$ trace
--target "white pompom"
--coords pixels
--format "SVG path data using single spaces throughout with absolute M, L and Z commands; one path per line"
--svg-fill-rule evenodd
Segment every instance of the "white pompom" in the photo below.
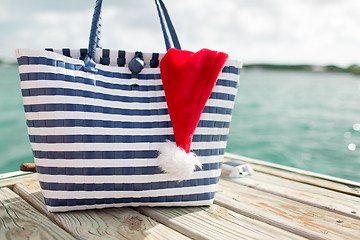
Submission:
M 160 169 L 165 172 L 181 180 L 182 180 L 190 176 L 197 167 L 202 168 L 202 165 L 194 153 L 186 153 L 183 149 L 179 148 L 176 144 L 168 140 L 167 139 L 166 143 L 160 151 L 158 158 L 157 158 Z

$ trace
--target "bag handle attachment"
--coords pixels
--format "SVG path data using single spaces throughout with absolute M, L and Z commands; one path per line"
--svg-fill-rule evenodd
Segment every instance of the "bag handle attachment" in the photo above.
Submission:
M 87 72 L 96 73 L 98 72 L 95 61 L 96 48 L 101 48 L 100 40 L 101 38 L 101 18 L 102 0 L 96 0 L 96 4 L 94 10 L 89 38 L 88 53 L 84 61 L 85 66 L 83 66 L 83 70 Z M 155 2 L 163 34 L 165 44 L 167 50 L 173 47 L 180 50 L 181 48 L 177 35 L 165 5 L 162 0 L 155 0 Z M 130 70 L 134 74 L 138 74 L 143 69 L 145 65 L 143 57 L 141 52 L 136 52 L 134 58 L 129 62 L 128 66 Z M 172 46 L 170 42 L 169 33 L 172 41 Z

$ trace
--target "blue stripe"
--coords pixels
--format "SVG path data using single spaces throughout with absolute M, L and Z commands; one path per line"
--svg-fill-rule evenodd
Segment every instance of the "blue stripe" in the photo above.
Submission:
M 154 190 L 172 188 L 178 188 L 198 186 L 203 186 L 210 185 L 218 183 L 219 177 L 215 177 L 209 178 L 196 179 L 181 181 L 164 181 L 158 182 L 136 183 L 62 183 L 44 182 L 40 182 L 41 188 L 45 190 L 60 191 L 139 191 Z
M 37 158 L 56 159 L 136 159 L 140 158 L 147 159 L 152 159 L 158 157 L 158 151 L 154 150 L 139 150 L 135 151 L 33 151 L 33 155 Z M 225 148 L 220 148 L 218 149 L 204 149 L 198 150 L 200 149 L 190 150 L 198 156 L 214 156 L 223 155 L 225 152 Z
M 212 92 L 210 98 L 211 99 L 223 100 L 230 101 L 234 101 L 236 96 L 236 95 L 224 93 L 214 92 Z
M 93 79 L 76 76 L 67 75 L 52 73 L 21 73 L 20 76 L 21 81 L 26 81 L 43 80 L 62 81 L 76 83 L 80 83 L 88 85 L 95 85 L 95 80 Z M 99 80 L 96 81 L 96 86 L 105 88 L 110 89 L 124 90 L 135 91 L 159 91 L 163 90 L 163 86 L 161 85 L 145 86 L 139 86 L 135 87 L 131 85 L 117 84 L 104 82 Z M 158 79 L 160 78 L 155 78 Z
M 140 116 L 163 115 L 168 115 L 168 108 L 160 109 L 147 109 L 143 110 L 135 109 L 124 109 L 105 107 L 89 105 L 75 104 L 34 104 L 32 105 L 24 105 L 25 112 L 37 112 L 70 111 L 91 112 L 95 112 L 109 114 L 119 115 Z M 231 115 L 233 109 L 229 108 L 215 107 L 209 106 L 205 106 L 203 112 L 204 113 L 211 113 L 216 114 Z
M 77 64 L 67 63 L 63 61 L 42 57 L 29 57 L 23 56 L 17 59 L 18 63 L 18 65 L 45 65 L 49 66 L 60 67 L 71 70 L 79 70 L 81 71 L 83 65 Z M 121 76 L 120 78 L 130 79 L 132 74 L 124 74 L 124 75 L 121 73 L 111 72 L 98 69 L 98 74 L 103 76 L 116 77 Z M 225 66 L 222 71 L 222 72 L 227 73 L 231 73 L 239 75 L 240 73 L 240 68 L 238 68 L 234 66 Z M 159 76 L 161 74 L 138 74 L 138 76 L 142 79 L 147 79 L 153 75 L 157 75 Z M 144 78 L 144 75 L 148 75 L 149 76 Z
M 82 68 L 83 65 L 69 63 L 59 60 L 51 59 L 43 57 L 21 57 L 17 59 L 20 66 L 23 65 L 42 65 L 58 67 L 63 68 L 70 70 L 83 71 Z M 130 73 L 123 73 L 106 71 L 98 69 L 97 75 L 114 78 L 129 79 L 130 79 L 134 76 Z M 160 79 L 160 73 L 156 74 L 138 74 L 136 75 L 138 79 Z M 47 73 L 36 73 L 40 76 L 46 76 Z
M 226 73 L 230 73 L 238 75 L 240 74 L 241 69 L 234 66 L 225 66 L 222 71 L 222 72 Z
M 71 104 L 35 104 L 33 105 L 24 105 L 25 112 L 38 112 L 69 111 L 92 112 L 111 114 L 130 115 L 132 116 L 137 115 L 141 116 L 160 115 L 167 115 L 169 110 L 165 109 L 148 109 L 144 110 L 128 109 L 121 109 L 106 107 L 95 106 L 91 105 Z
M 79 168 L 71 167 L 50 167 L 36 166 L 36 169 L 39 174 L 63 175 L 81 175 L 88 176 L 111 175 L 117 175 L 115 176 L 124 175 L 148 175 L 159 174 L 163 173 L 158 166 L 140 167 L 100 167 L 96 168 L 92 167 L 77 167 Z M 194 171 L 207 171 L 212 170 L 219 169 L 221 166 L 221 162 L 217 163 L 211 163 L 203 164 L 202 170 L 198 168 Z
M 216 83 L 216 85 L 221 86 L 236 88 L 238 87 L 238 81 L 234 81 L 223 79 L 218 79 Z
M 50 119 L 46 120 L 27 120 L 27 127 L 42 127 L 40 128 L 48 127 L 91 127 L 114 128 L 127 128 L 125 129 L 134 128 L 142 128 L 146 129 L 153 128 L 167 128 L 172 127 L 171 121 L 149 122 L 132 122 L 110 121 L 100 120 L 78 119 Z M 219 128 L 229 128 L 231 122 L 200 120 L 198 126 L 196 127 Z
M 114 95 L 106 94 L 95 92 L 90 91 L 73 89 L 63 88 L 34 88 L 32 89 L 23 89 L 21 94 L 25 97 L 30 96 L 51 96 L 55 95 L 60 96 L 77 96 L 96 99 L 100 99 L 110 101 L 128 102 L 141 103 L 166 102 L 165 96 L 155 97 L 134 97 Z
M 106 94 L 95 92 L 90 91 L 73 89 L 65 88 L 35 88 L 31 89 L 22 89 L 22 94 L 24 97 L 33 96 L 51 96 L 55 95 L 68 96 L 77 96 L 96 99 L 100 99 L 110 101 L 128 102 L 143 103 L 166 102 L 165 96 L 155 97 L 136 97 L 122 96 Z M 218 99 L 230 101 L 234 101 L 235 95 L 230 94 L 213 92 L 210 97 L 210 99 Z
M 80 83 L 93 86 L 95 83 L 95 79 L 87 78 L 76 76 L 59 74 L 55 73 L 21 73 L 20 76 L 21 81 L 49 80 L 54 81 L 62 81 L 76 83 Z M 126 84 L 118 84 L 105 82 L 98 80 L 96 82 L 96 86 L 108 89 L 126 90 L 137 91 L 163 91 L 163 85 L 154 85 L 146 86 Z M 233 87 L 236 88 L 238 84 L 238 81 L 227 80 L 223 79 L 219 79 L 216 84 L 216 85 Z
M 165 142 L 167 139 L 175 143 L 175 139 L 173 135 L 146 135 L 142 136 L 136 135 L 53 135 L 49 136 L 37 135 L 29 135 L 30 142 L 35 143 L 127 143 L 160 142 Z M 208 142 L 227 141 L 227 135 L 194 135 L 192 142 Z
M 209 193 L 193 194 L 180 195 L 166 196 L 152 197 L 130 198 L 105 198 L 97 199 L 93 198 L 87 199 L 58 199 L 44 198 L 46 205 L 55 207 L 62 206 L 69 206 L 92 205 L 110 204 L 125 203 L 146 203 L 169 202 L 167 203 L 176 202 L 181 202 L 198 201 L 211 200 L 215 197 L 215 192 L 207 192 Z

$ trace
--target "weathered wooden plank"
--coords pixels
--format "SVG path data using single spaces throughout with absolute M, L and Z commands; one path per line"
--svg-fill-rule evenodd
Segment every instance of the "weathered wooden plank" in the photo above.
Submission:
M 4 186 L 12 187 L 12 185 L 13 185 L 20 182 L 27 181 L 35 179 L 37 179 L 37 175 L 33 173 L 31 173 L 20 171 L 14 171 L 16 172 L 12 172 L 1 174 L 0 175 L 0 187 L 6 187 Z
M 345 201 L 356 206 L 360 204 L 360 198 L 355 196 L 325 188 L 295 181 L 293 181 L 290 179 L 283 178 L 276 176 L 264 173 L 259 172 L 255 172 L 257 173 L 250 177 L 256 180 L 264 182 L 278 184 L 276 185 L 283 186 L 287 186 L 285 187 L 296 189 L 300 191 L 309 192 L 325 196 L 333 197 L 334 198 L 343 201 Z
M 49 213 L 46 209 L 38 181 L 33 181 L 15 185 L 14 190 L 22 197 L 40 211 L 47 215 L 51 219 L 78 239 L 162 239 L 188 239 L 187 237 L 175 231 L 170 228 L 159 223 L 150 218 L 145 216 L 134 210 L 129 208 L 114 208 L 80 211 L 75 211 L 63 213 Z
M 269 162 L 264 161 L 247 157 L 229 153 L 225 153 L 225 159 L 239 160 L 240 161 L 247 162 L 253 164 L 265 166 L 283 170 L 285 171 L 297 173 L 304 175 L 313 177 L 343 184 L 353 186 L 360 187 L 360 182 L 357 182 L 341 178 L 331 176 L 323 174 L 313 172 L 300 169 L 286 166 Z
M 281 178 L 258 172 L 252 176 L 244 178 L 231 179 L 230 181 L 259 190 L 283 197 L 323 209 L 337 213 L 360 220 L 360 198 L 326 189 Z
M 292 181 L 296 181 L 325 188 L 360 197 L 360 183 L 352 181 L 320 174 L 298 169 L 258 160 L 236 155 L 227 153 L 225 158 L 228 160 L 238 160 L 244 162 L 251 163 L 255 171 L 273 175 L 292 180 Z
M 19 196 L 8 188 L 0 188 L 0 239 L 74 239 L 71 235 L 52 222 L 26 202 Z
M 13 177 L 22 176 L 27 174 L 31 174 L 32 173 L 28 173 L 23 171 L 16 171 L 12 172 L 2 173 L 0 175 L 0 180 L 2 180 Z
M 215 203 L 230 209 L 244 215 L 267 223 L 311 239 L 356 239 L 360 234 L 360 221 L 358 220 L 314 207 L 261 191 L 244 186 L 222 179 L 219 183 L 219 191 L 216 196 Z
M 303 239 L 302 237 L 264 223 L 249 218 L 230 210 L 215 204 L 208 207 L 159 207 L 155 208 L 147 207 L 142 207 L 136 208 L 137 210 L 145 215 L 150 216 L 160 222 L 188 236 L 193 239 L 259 239 Z
M 360 182 L 357 182 L 349 180 L 331 176 L 323 174 L 313 172 L 295 168 L 282 165 L 264 161 L 247 157 L 229 153 L 225 153 L 225 158 L 227 159 L 231 159 L 238 160 L 254 164 L 260 165 L 267 166 L 284 170 L 291 172 L 299 173 L 305 175 L 327 180 L 340 183 L 357 186 L 360 187 Z
M 285 171 L 277 169 L 274 169 L 270 167 L 257 165 L 254 169 L 259 172 L 261 172 L 273 175 L 292 180 L 292 181 L 296 181 L 316 186 L 348 194 L 355 196 L 360 197 L 360 188 L 357 186 L 339 183 L 338 182 L 334 182 L 327 180 L 319 179 L 315 177 L 311 177 L 309 176 Z

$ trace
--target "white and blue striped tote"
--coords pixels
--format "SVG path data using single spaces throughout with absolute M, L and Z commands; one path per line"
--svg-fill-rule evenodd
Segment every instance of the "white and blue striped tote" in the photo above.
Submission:
M 238 61 L 228 60 L 203 111 L 193 139 L 191 151 L 198 156 L 203 165 L 203 169 L 198 169 L 188 178 L 182 181 L 163 173 L 157 166 L 158 151 L 167 139 L 175 142 L 159 69 L 159 62 L 165 54 L 151 53 L 142 53 L 145 66 L 139 74 L 129 69 L 129 62 L 135 58 L 135 52 L 118 51 L 96 48 L 99 44 L 99 25 L 101 1 L 97 0 L 93 22 L 93 26 L 88 49 L 35 50 L 27 49 L 16 49 L 16 55 L 18 60 L 22 91 L 29 136 L 42 191 L 48 210 L 53 212 L 110 207 L 135 206 L 185 206 L 208 205 L 212 203 L 220 173 L 221 164 L 226 146 L 232 110 L 237 89 L 241 65 Z M 175 47 L 180 48 L 176 36 L 164 5 L 161 0 L 156 1 L 163 30 L 166 23 Z M 164 34 L 167 47 L 170 48 L 169 37 Z

